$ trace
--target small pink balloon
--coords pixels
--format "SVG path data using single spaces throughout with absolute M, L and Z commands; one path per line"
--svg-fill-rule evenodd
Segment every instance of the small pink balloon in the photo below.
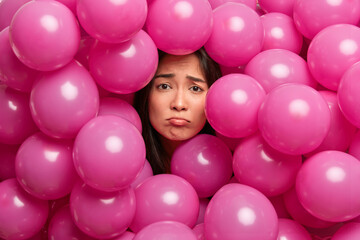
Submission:
M 125 231 L 124 233 L 117 237 L 110 240 L 133 240 L 135 236 L 135 233 L 129 231 Z
M 34 197 L 23 190 L 14 177 L 0 182 L 0 237 L 6 239 L 15 239 L 19 240 L 23 239 L 27 239 L 37 234 L 45 224 L 48 214 L 48 202 Z
M 34 133 L 38 131 L 38 129 L 35 124 L 31 115 L 29 105 L 29 95 L 27 94 L 16 91 L 0 83 L 0 143 L 7 144 L 20 144 L 28 137 Z
M 152 168 L 148 160 L 145 160 L 144 166 L 143 167 L 141 171 L 137 176 L 133 182 L 132 181 L 131 185 L 134 189 L 141 183 L 146 179 L 154 175 L 153 172 Z
M 192 228 L 195 224 L 197 220 L 199 212 L 199 199 L 194 188 L 184 179 L 178 176 L 170 174 L 160 174 L 148 178 L 135 189 L 136 203 L 136 213 L 130 228 L 135 233 L 152 223 L 160 221 L 175 221 L 180 222 Z
M 251 187 L 242 184 L 232 183 L 224 186 L 213 196 L 206 210 L 204 224 L 205 238 L 208 240 L 216 240 L 220 235 L 222 240 L 248 239 L 249 240 L 273 240 L 277 239 L 278 229 L 278 219 L 275 210 L 271 203 L 262 193 Z
M 293 11 L 294 5 L 296 0 L 279 0 L 275 1 L 271 0 L 258 0 L 258 2 L 262 10 L 266 12 L 266 13 L 275 12 L 286 14 L 291 17 L 293 16 Z
M 296 190 L 299 200 L 305 209 L 315 216 L 326 221 L 338 222 L 347 221 L 360 215 L 360 189 L 357 188 L 357 182 L 360 181 L 360 164 L 359 160 L 347 153 L 339 151 L 324 151 L 314 155 L 307 159 L 298 173 L 296 181 Z M 332 204 L 327 204 L 330 198 Z
M 70 62 L 75 55 L 78 49 L 80 41 L 80 30 L 76 19 L 72 12 L 64 5 L 56 1 L 31 1 L 24 5 L 17 11 L 12 20 L 10 26 L 10 42 L 15 55 L 26 65 L 31 68 L 42 71 L 50 71 L 61 68 Z
M 7 179 L 12 178 L 16 178 L 15 169 L 15 160 L 16 154 L 19 148 L 19 146 L 18 145 L 14 145 L 0 144 L 0 182 Z
M 194 232 L 197 238 L 197 240 L 205 240 L 204 225 L 204 223 L 199 223 L 201 224 L 197 224 L 193 229 Z
M 308 49 L 307 57 L 309 69 L 315 80 L 328 89 L 335 91 L 337 91 L 341 78 L 347 69 L 352 65 L 360 60 L 360 29 L 356 26 L 348 24 L 336 24 L 325 28 L 316 35 L 311 42 Z
M 207 94 L 205 106 L 205 114 L 211 126 L 218 132 L 226 137 L 237 138 L 248 136 L 254 133 L 258 129 L 257 120 L 257 116 L 259 108 L 265 97 L 265 92 L 261 85 L 253 78 L 244 74 L 230 74 L 222 77 L 215 82 L 210 88 Z
M 171 173 L 180 176 L 189 182 L 194 188 L 200 198 L 210 197 L 225 184 L 228 183 L 232 175 L 232 154 L 228 147 L 218 138 L 212 135 L 206 134 L 199 134 L 181 145 L 177 147 L 171 158 Z
M 89 62 L 90 52 L 96 41 L 95 39 L 91 37 L 86 35 L 87 36 L 82 36 L 81 40 L 80 41 L 80 45 L 78 50 L 74 58 L 79 62 L 87 69 L 89 69 Z
M 351 155 L 357 158 L 358 159 L 360 159 L 360 131 L 358 130 L 354 136 L 351 140 L 351 141 L 348 152 Z
M 105 238 L 111 238 L 116 237 L 124 233 L 129 226 L 134 216 L 136 208 L 134 190 L 130 187 L 119 191 L 109 192 L 105 192 L 96 190 L 83 183 L 78 182 L 73 188 L 70 199 L 70 206 L 71 214 L 74 220 L 75 225 L 82 231 L 91 237 L 104 239 Z
M 271 202 L 275 209 L 277 213 L 278 218 L 287 218 L 291 219 L 291 217 L 286 208 L 285 203 L 283 197 L 283 195 L 277 195 L 279 196 L 269 197 L 268 198 Z
M 251 8 L 251 9 L 256 10 L 257 1 L 255 0 L 209 0 L 210 6 L 211 4 L 212 9 L 214 9 L 225 3 L 229 2 L 240 3 L 244 4 Z
M 360 223 L 350 222 L 348 223 L 346 223 L 341 227 L 337 230 L 331 239 L 334 240 L 356 240 L 360 238 Z
M 275 149 L 286 154 L 295 155 L 301 155 L 312 151 L 320 145 L 328 133 L 330 125 L 330 110 L 324 98 L 314 89 L 308 86 L 296 83 L 287 83 L 279 86 L 272 90 L 266 97 L 258 113 L 258 119 L 259 129 L 266 142 Z
M 296 25 L 298 29 L 306 38 L 311 39 L 324 28 L 332 25 L 339 24 L 357 24 L 360 19 L 360 2 L 356 1 L 339 1 L 319 0 L 315 1 L 309 0 L 298 0 L 294 1 L 293 12 L 293 17 Z
M 70 64 L 58 70 L 44 73 L 40 79 L 35 82 L 30 97 L 30 107 L 33 118 L 35 122 L 42 132 L 54 138 L 74 138 L 83 125 L 96 116 L 99 106 L 99 94 L 95 83 L 92 77 L 86 69 L 76 61 L 72 61 Z
M 213 11 L 214 19 L 214 24 L 211 36 L 210 37 L 204 46 L 210 57 L 220 64 L 229 67 L 236 67 L 241 65 L 245 65 L 248 61 L 261 51 L 263 45 L 264 33 L 264 29 L 259 16 L 254 10 L 244 4 L 228 2 L 220 6 Z
M 131 39 L 123 43 L 115 44 L 109 44 L 97 42 L 90 52 L 89 65 L 90 71 L 97 83 L 105 89 L 113 93 L 124 94 L 132 93 L 138 91 L 150 82 L 156 71 L 158 62 L 158 55 L 156 46 L 153 41 L 145 31 L 141 30 Z
M 149 6 L 148 16 L 146 22 L 146 30 L 154 41 L 157 47 L 163 51 L 171 54 L 180 55 L 190 54 L 201 48 L 206 42 L 208 40 L 212 30 L 213 22 L 213 16 L 211 6 L 207 0 L 175 0 L 171 1 L 165 0 L 153 1 Z
M 249 75 L 258 81 L 262 86 L 267 93 L 276 87 L 283 84 L 288 83 L 297 83 L 307 85 L 314 88 L 317 86 L 317 83 L 312 76 L 310 72 L 307 64 L 305 60 L 298 55 L 288 50 L 282 49 L 271 49 L 262 52 L 258 54 L 252 59 L 249 62 L 245 68 L 245 74 Z
M 199 213 L 198 218 L 196 224 L 196 225 L 200 224 L 204 222 L 204 218 L 205 212 L 210 200 L 207 198 L 200 198 L 199 201 Z
M 19 8 L 26 3 L 30 1 L 31 0 L 1 0 L 0 3 L 0 31 L 1 31 L 10 25 L 12 19 L 14 15 Z
M 287 219 L 279 218 L 279 230 L 278 237 L 277 239 L 302 240 L 312 240 L 311 236 L 307 230 L 299 223 L 293 220 L 289 219 Z

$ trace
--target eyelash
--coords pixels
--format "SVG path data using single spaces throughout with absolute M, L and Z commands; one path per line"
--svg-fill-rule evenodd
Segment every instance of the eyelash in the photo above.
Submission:
M 157 87 L 158 89 L 162 90 L 166 90 L 171 87 L 167 84 L 163 83 L 161 85 L 160 83 Z M 195 92 L 200 92 L 204 91 L 201 87 L 197 86 L 193 86 L 189 89 L 192 89 L 197 88 L 199 90 L 192 90 Z M 162 88 L 165 86 L 166 86 L 166 88 Z

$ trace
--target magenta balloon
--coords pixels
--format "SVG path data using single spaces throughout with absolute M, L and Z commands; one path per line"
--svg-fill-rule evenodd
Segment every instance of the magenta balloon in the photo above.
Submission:
M 337 24 L 352 24 L 357 25 L 360 19 L 360 2 L 356 1 L 328 0 L 319 0 L 315 1 L 311 0 L 298 0 L 294 1 L 293 12 L 293 17 L 296 25 L 298 29 L 306 38 L 311 39 L 320 31 L 326 27 Z
M 275 0 L 277 1 L 271 0 L 258 0 L 258 2 L 262 10 L 268 13 L 271 12 L 276 12 L 285 14 L 291 17 L 293 16 L 293 11 L 294 5 L 296 0 Z
M 360 29 L 356 26 L 348 24 L 338 24 L 327 27 L 322 30 L 314 37 L 309 46 L 307 54 L 308 66 L 313 76 L 320 84 L 329 89 L 335 91 L 337 90 L 342 76 L 349 67 L 360 60 Z
M 220 6 L 213 11 L 214 19 L 214 24 L 212 34 L 204 46 L 210 57 L 223 66 L 235 67 L 246 64 L 249 60 L 261 51 L 263 45 L 264 33 L 264 29 L 259 16 L 253 9 L 243 4 L 229 2 Z
M 259 108 L 265 97 L 265 92 L 261 85 L 253 78 L 247 75 L 241 74 L 230 74 L 222 77 L 215 82 L 210 88 L 207 94 L 205 106 L 205 114 L 211 126 L 218 132 L 226 137 L 237 138 L 248 136 L 254 133 L 258 129 L 257 120 L 257 116 Z
M 91 119 L 95 117 L 98 111 L 99 105 L 99 94 L 95 82 L 87 70 L 76 61 L 72 61 L 70 64 L 58 70 L 50 72 L 44 73 L 40 79 L 35 82 L 30 97 L 30 107 L 33 118 L 35 122 L 42 132 L 54 138 L 74 138 L 82 126 Z
M 220 65 L 220 68 L 223 76 L 228 74 L 235 73 L 244 73 L 244 70 L 245 66 L 232 67 L 228 67 L 226 66 Z
M 147 161 L 146 159 L 143 167 L 141 171 L 137 176 L 133 182 L 131 183 L 131 187 L 135 188 L 146 179 L 154 175 L 153 172 L 152 168 L 148 160 Z
M 112 115 L 119 116 L 127 120 L 133 124 L 139 131 L 141 134 L 142 130 L 142 125 L 141 120 L 139 115 L 133 106 L 126 101 L 122 99 L 111 97 L 107 97 L 105 98 L 101 98 L 100 101 L 100 105 L 99 109 L 98 116 L 108 115 Z
M 19 146 L 17 145 L 12 145 L 0 144 L 0 182 L 7 179 L 12 178 L 16 178 L 15 169 L 15 159 Z
M 211 6 L 207 0 L 175 0 L 171 1 L 165 0 L 158 0 L 149 5 L 149 11 L 145 26 L 148 33 L 154 41 L 158 48 L 170 54 L 181 55 L 189 54 L 196 51 L 204 45 L 209 38 L 213 25 L 213 16 Z
M 305 60 L 298 55 L 288 50 L 282 49 L 271 49 L 262 52 L 258 54 L 252 59 L 249 62 L 245 68 L 245 74 L 246 74 L 256 79 L 262 86 L 267 93 L 276 87 L 283 84 L 288 83 L 297 83 L 307 85 L 314 88 L 317 86 L 317 83 L 312 76 L 310 72 L 307 64 Z
M 95 39 L 87 35 L 82 37 L 80 41 L 80 45 L 78 50 L 74 58 L 75 59 L 79 62 L 87 69 L 89 69 L 89 58 L 90 52 L 96 41 Z
M 278 219 L 275 210 L 271 203 L 262 193 L 251 187 L 242 184 L 232 183 L 224 186 L 213 196 L 206 210 L 204 221 L 205 238 L 208 240 L 216 240 L 220 235 L 222 240 L 233 240 L 237 239 L 258 240 L 273 240 L 277 239 L 278 229 Z
M 348 153 L 357 158 L 358 159 L 360 159 L 360 132 L 359 129 L 351 140 L 350 147 L 349 145 Z
M 356 240 L 360 238 L 360 223 L 353 222 L 349 222 L 347 223 L 346 223 L 335 232 L 331 239 L 334 240 Z
M 296 175 L 302 164 L 302 159 L 301 155 L 295 156 L 287 155 L 277 151 L 269 146 L 263 139 L 259 133 L 255 133 L 255 134 L 244 139 L 237 147 L 234 153 L 233 162 L 234 175 L 240 183 L 250 186 L 258 190 L 268 197 L 282 194 L 292 188 L 295 183 Z M 248 169 L 248 171 L 244 171 L 244 169 Z
M 260 18 L 264 28 L 265 32 L 264 42 L 262 50 L 273 49 L 285 49 L 293 52 L 299 54 L 302 48 L 303 42 L 303 37 L 299 31 L 297 30 L 293 19 L 289 16 L 285 14 L 277 12 L 268 13 L 261 16 Z
M 295 155 L 299 155 L 307 153 L 317 148 L 322 142 L 328 133 L 330 125 L 330 110 L 325 100 L 317 91 L 310 87 L 305 85 L 294 83 L 288 83 L 277 87 L 270 92 L 267 96 L 259 110 L 258 117 L 259 130 L 267 143 L 275 149 L 286 154 Z
M 210 6 L 211 4 L 212 9 L 214 9 L 225 3 L 230 2 L 241 3 L 246 5 L 251 8 L 251 9 L 256 10 L 257 1 L 255 0 L 209 0 Z
M 206 209 L 209 203 L 209 199 L 207 198 L 200 198 L 199 201 L 199 213 L 198 218 L 196 224 L 196 225 L 201 224 L 204 222 L 204 218 Z
M 205 223 L 199 223 L 201 224 L 197 224 L 193 229 L 193 233 L 194 232 L 197 238 L 197 240 L 205 240 L 204 224 Z
M 118 237 L 111 239 L 112 240 L 133 240 L 135 236 L 135 233 L 128 231 L 126 231 Z
M 279 230 L 278 239 L 299 240 L 312 240 L 310 233 L 299 223 L 293 220 L 289 219 L 287 219 L 279 218 Z
M 192 228 L 195 224 L 197 220 L 199 212 L 199 199 L 194 188 L 184 179 L 178 176 L 170 174 L 160 174 L 148 178 L 135 189 L 136 203 L 136 213 L 130 228 L 134 233 L 138 232 L 146 226 L 152 223 L 160 221 L 175 221 L 180 222 Z
M 78 49 L 80 41 L 80 30 L 76 19 L 72 12 L 64 5 L 56 1 L 31 1 L 24 5 L 17 11 L 12 20 L 10 26 L 10 42 L 13 50 L 17 57 L 26 65 L 31 68 L 42 71 L 50 71 L 61 68 L 70 62 L 75 55 Z
M 0 31 L 1 31 L 10 25 L 12 19 L 14 15 L 19 8 L 26 3 L 30 1 L 31 0 L 1 0 L 0 3 Z
M 7 144 L 21 144 L 26 138 L 34 133 L 38 130 L 31 116 L 29 105 L 29 95 L 27 94 L 16 91 L 0 83 L 0 143 Z
M 23 190 L 14 177 L 0 182 L 0 237 L 6 239 L 17 239 L 15 240 L 27 239 L 38 233 L 44 225 L 48 216 L 48 202 L 34 197 Z
M 323 151 L 307 159 L 298 173 L 296 181 L 296 190 L 299 200 L 305 209 L 315 216 L 326 221 L 338 222 L 347 221 L 360 215 L 360 189 L 357 188 L 357 182 L 360 181 L 360 164 L 359 160 L 347 153 L 339 151 Z M 330 198 L 332 204 L 327 204 Z
M 122 94 L 132 93 L 138 91 L 150 82 L 156 71 L 158 62 L 158 56 L 157 49 L 153 41 L 145 31 L 140 30 L 132 39 L 126 42 L 117 44 L 109 44 L 98 42 L 96 44 L 90 53 L 89 64 L 90 71 L 99 85 L 111 92 Z
M 283 197 L 283 195 L 277 195 L 279 196 L 269 197 L 268 198 L 271 202 L 275 209 L 277 213 L 278 218 L 287 218 L 291 219 L 291 217 L 286 208 L 285 203 Z
M 231 152 L 224 142 L 215 136 L 207 134 L 200 134 L 187 141 L 178 147 L 176 149 L 171 158 L 171 173 L 180 176 L 189 182 L 194 188 L 200 198 L 210 197 L 211 196 L 224 185 L 229 182 L 233 172 L 232 167 L 232 156 Z

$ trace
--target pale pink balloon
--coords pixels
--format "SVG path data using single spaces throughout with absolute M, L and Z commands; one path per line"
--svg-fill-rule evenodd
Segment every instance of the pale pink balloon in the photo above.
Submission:
M 258 0 L 259 6 L 260 4 L 261 9 L 267 13 L 272 12 L 277 12 L 289 15 L 292 18 L 294 5 L 296 0 L 275 0 L 277 1 L 271 0 Z
M 360 160 L 360 131 L 357 131 L 355 135 L 351 141 L 349 148 L 348 153 Z
M 246 5 L 251 8 L 251 9 L 256 10 L 257 1 L 255 0 L 209 0 L 210 6 L 211 4 L 212 9 L 214 9 L 225 3 L 230 2 L 241 3 Z
M 10 178 L 14 178 L 16 177 L 15 170 L 15 160 L 16 154 L 19 148 L 19 146 L 18 145 L 14 145 L 0 144 L 0 181 L 2 181 Z
M 141 171 L 137 176 L 134 181 L 130 184 L 134 189 L 146 179 L 154 175 L 150 164 L 148 160 L 145 160 L 144 166 L 143 167 Z
M 356 240 L 360 238 L 360 223 L 351 222 L 347 222 L 349 223 L 346 223 L 335 232 L 331 239 L 334 240 Z
M 312 240 L 311 236 L 307 230 L 299 223 L 293 220 L 289 219 L 279 218 L 279 230 L 278 239 L 301 240 Z
M 204 223 L 199 223 L 201 224 L 197 224 L 193 229 L 193 233 L 194 232 L 197 238 L 197 240 L 205 240 L 204 225 Z
M 277 195 L 279 196 L 269 197 L 267 198 L 270 200 L 274 207 L 277 213 L 278 218 L 287 218 L 291 219 L 291 217 L 286 208 L 284 200 L 283 195 Z
M 19 8 L 26 3 L 30 1 L 31 0 L 1 0 L 0 3 L 0 31 L 1 31 L 10 25 L 12 19 L 14 15 Z

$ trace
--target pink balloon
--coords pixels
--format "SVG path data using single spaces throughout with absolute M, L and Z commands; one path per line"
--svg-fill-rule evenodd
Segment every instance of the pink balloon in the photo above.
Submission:
M 250 186 L 258 190 L 267 196 L 274 196 L 282 194 L 292 188 L 295 183 L 296 175 L 302 164 L 302 159 L 301 155 L 295 156 L 287 155 L 277 151 L 269 146 L 263 139 L 259 133 L 255 133 L 255 134 L 244 139 L 237 147 L 234 153 L 233 162 L 234 175 L 240 183 Z M 246 171 L 243 169 L 249 169 Z
M 133 182 L 132 181 L 131 185 L 134 189 L 141 183 L 146 179 L 154 175 L 150 164 L 148 160 L 145 160 L 144 166 L 143 167 L 141 171 L 137 176 Z
M 116 191 L 128 187 L 135 179 L 142 169 L 144 165 L 146 155 L 145 150 L 145 143 L 140 133 L 133 124 L 123 118 L 116 116 L 99 116 L 89 121 L 79 132 L 75 140 L 73 154 L 75 167 L 78 173 L 85 183 L 96 189 L 103 191 Z
M 303 37 L 299 31 L 297 30 L 293 19 L 289 16 L 285 14 L 277 12 L 268 13 L 261 16 L 260 18 L 264 28 L 265 32 L 264 42 L 262 50 L 273 49 L 285 49 L 293 52 L 299 54 L 301 50 L 303 43 Z
M 79 62 L 87 69 L 89 69 L 89 60 L 90 52 L 96 41 L 95 39 L 91 37 L 86 35 L 87 36 L 82 36 L 81 40 L 80 41 L 80 45 L 78 50 L 74 58 Z
M 309 69 L 313 76 L 320 84 L 329 89 L 335 91 L 337 90 L 342 76 L 349 67 L 360 60 L 360 29 L 356 26 L 348 24 L 338 24 L 327 27 L 322 30 L 314 37 L 309 46 L 307 54 L 307 57 Z
M 136 234 L 133 240 L 170 240 L 168 239 L 175 240 L 198 240 L 194 232 L 186 225 L 180 222 L 172 221 L 160 221 L 151 224 L 145 227 L 140 231 Z
M 7 179 L 16 177 L 15 170 L 15 159 L 19 146 L 15 145 L 12 145 L 0 144 L 0 182 Z
M 63 4 L 71 10 L 75 16 L 77 15 L 76 12 L 77 0 L 55 0 Z
M 233 138 L 227 137 L 217 132 L 216 133 L 216 137 L 220 138 L 228 147 L 232 152 L 234 151 L 237 145 L 241 142 L 242 138 Z
M 0 182 L 0 237 L 6 239 L 27 239 L 38 233 L 45 224 L 48 214 L 48 202 L 36 198 L 24 191 L 15 178 L 11 178 Z
M 251 240 L 273 240 L 277 239 L 278 229 L 278 219 L 275 211 L 270 201 L 262 194 L 254 188 L 240 184 L 232 183 L 224 186 L 213 196 L 206 210 L 204 224 L 205 238 L 208 240 L 216 240 L 220 235 L 222 240 L 246 239 Z
M 12 19 L 14 15 L 19 8 L 26 3 L 30 1 L 31 0 L 1 0 L 0 3 L 0 31 L 1 31 L 10 25 Z
M 195 224 L 197 220 L 199 212 L 199 199 L 193 187 L 184 179 L 175 175 L 167 174 L 161 174 L 150 177 L 143 182 L 135 189 L 136 203 L 136 212 L 132 223 L 130 229 L 136 233 L 148 225 L 160 221 L 175 221 L 180 222 L 192 228 Z
M 279 218 L 279 230 L 278 239 L 301 240 L 310 240 L 312 239 L 309 233 L 302 225 L 295 221 L 294 220 L 286 219 Z
M 276 12 L 286 14 L 292 18 L 294 5 L 296 0 L 276 0 L 278 1 L 270 0 L 258 0 L 258 2 L 262 10 L 268 13 L 271 12 Z
M 350 154 L 358 159 L 360 159 L 360 131 L 358 130 L 354 136 L 351 140 L 351 141 L 348 152 Z
M 212 9 L 214 9 L 225 3 L 229 2 L 240 3 L 244 4 L 251 8 L 251 9 L 256 10 L 257 1 L 255 0 L 209 0 L 210 6 L 211 4 Z
M 204 222 L 204 218 L 205 212 L 210 200 L 207 198 L 200 198 L 199 201 L 199 213 L 198 218 L 196 224 L 196 225 L 200 224 Z
M 44 134 L 39 132 L 31 136 L 22 143 L 16 156 L 15 164 L 16 176 L 21 186 L 28 192 L 38 198 L 46 200 L 54 200 L 65 196 L 70 193 L 77 178 L 77 175 L 74 167 L 72 155 L 72 142 L 56 140 L 47 136 Z
M 171 173 L 180 176 L 189 182 L 194 188 L 200 198 L 210 197 L 225 184 L 228 183 L 232 175 L 232 155 L 228 147 L 218 138 L 212 135 L 206 134 L 200 134 L 187 141 L 178 147 L 176 149 L 171 158 Z
M 334 240 L 356 240 L 360 238 L 360 223 L 350 222 L 345 224 L 337 230 L 331 239 Z
M 128 231 L 126 231 L 118 237 L 111 239 L 112 240 L 133 240 L 135 236 L 135 233 Z
M 313 240 L 314 239 L 325 239 L 323 240 L 330 239 L 328 240 L 332 239 L 332 237 L 337 230 L 345 224 L 342 222 L 339 223 L 337 223 L 332 226 L 324 228 L 312 228 L 308 227 L 306 228 L 309 233 L 311 234 Z
M 258 119 L 259 129 L 266 142 L 275 149 L 286 154 L 295 155 L 299 155 L 307 153 L 317 148 L 322 142 L 328 133 L 330 125 L 330 110 L 325 100 L 317 91 L 310 87 L 305 85 L 294 83 L 290 83 L 279 86 L 271 91 L 267 96 L 259 110 Z
M 71 214 L 74 220 L 75 225 L 82 231 L 88 235 L 93 237 L 102 239 L 116 237 L 124 233 L 129 226 L 134 216 L 136 208 L 134 190 L 130 187 L 119 191 L 109 192 L 105 192 L 94 189 L 83 183 L 78 182 L 73 188 L 70 199 L 70 204 Z
M 228 74 L 235 73 L 244 73 L 244 70 L 245 66 L 231 67 L 220 65 L 220 68 L 223 76 Z
M 31 116 L 29 105 L 29 95 L 27 94 L 16 91 L 0 83 L 0 143 L 7 144 L 21 144 L 26 138 L 34 133 L 38 130 Z
M 306 61 L 298 55 L 288 50 L 282 49 L 270 49 L 257 54 L 254 58 L 250 60 L 245 69 L 245 74 L 246 74 L 256 79 L 262 86 L 267 93 L 276 87 L 283 84 L 288 83 L 297 83 L 307 85 L 314 88 L 317 86 L 317 83 L 312 76 L 307 65 Z
M 153 1 L 149 6 L 148 16 L 146 22 L 146 30 L 154 41 L 157 47 L 163 51 L 171 54 L 180 55 L 190 54 L 201 48 L 206 42 L 208 40 L 212 30 L 213 22 L 213 16 L 211 6 L 207 0 L 175 0 L 171 1 L 165 0 Z
M 80 30 L 76 19 L 72 12 L 64 5 L 56 1 L 31 1 L 24 5 L 17 11 L 12 20 L 10 26 L 10 42 L 13 50 L 17 57 L 26 65 L 31 68 L 42 71 L 50 71 L 61 68 L 70 62 L 75 55 L 78 49 L 80 41 Z
M 201 224 L 197 224 L 193 229 L 194 232 L 197 238 L 197 240 L 205 240 L 204 224 L 205 223 L 199 223 Z
M 298 0 L 294 1 L 293 12 L 293 17 L 296 25 L 298 29 L 306 38 L 311 39 L 320 31 L 326 27 L 336 24 L 357 24 L 360 19 L 360 2 L 356 1 L 339 1 L 319 0 L 315 1 L 311 0 Z
M 91 119 L 95 117 L 98 111 L 99 105 L 99 96 L 95 82 L 87 70 L 76 61 L 72 61 L 70 64 L 58 70 L 50 72 L 44 73 L 40 79 L 35 82 L 30 97 L 30 107 L 33 118 L 35 122 L 42 132 L 54 138 L 74 138 L 82 126 Z
M 278 218 L 287 218 L 291 219 L 291 217 L 286 208 L 285 203 L 283 197 L 283 195 L 277 195 L 279 196 L 269 197 L 268 198 L 271 202 L 275 209 L 277 213 Z
M 156 47 L 153 41 L 146 32 L 140 30 L 132 39 L 126 42 L 117 44 L 109 44 L 98 42 L 96 44 L 90 53 L 89 64 L 90 71 L 99 85 L 111 92 L 122 94 L 132 93 L 138 91 L 150 82 L 156 71 L 158 62 L 158 55 Z
M 326 221 L 339 222 L 346 221 L 360 215 L 360 189 L 356 187 L 359 180 L 360 182 L 360 164 L 359 160 L 347 153 L 338 151 L 323 151 L 307 159 L 298 173 L 296 181 L 296 190 L 299 200 L 305 209 L 315 216 Z M 330 198 L 332 204 L 327 204 Z
M 255 79 L 249 76 L 242 74 L 230 74 L 222 77 L 213 84 L 208 91 L 205 106 L 205 113 L 210 124 L 215 130 L 226 137 L 237 138 L 248 136 L 254 133 L 258 129 L 257 118 L 258 110 L 265 97 L 265 91 Z

